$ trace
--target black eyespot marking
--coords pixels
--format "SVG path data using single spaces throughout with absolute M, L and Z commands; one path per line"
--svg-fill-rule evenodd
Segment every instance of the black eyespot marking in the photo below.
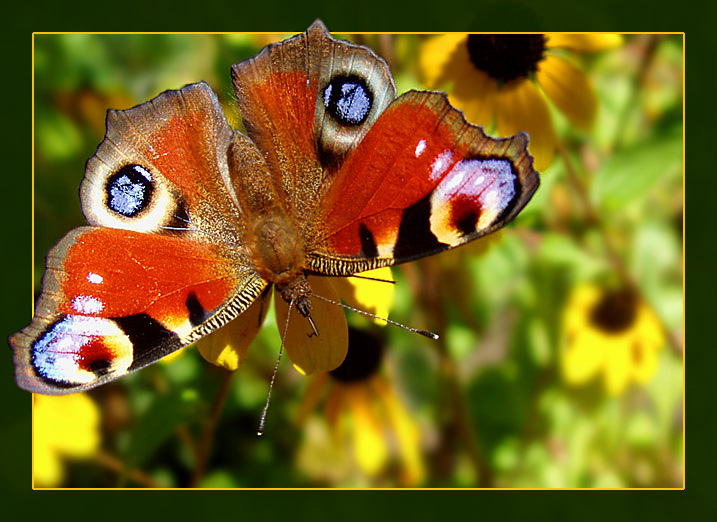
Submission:
M 104 359 L 98 359 L 91 362 L 87 365 L 86 369 L 94 373 L 98 376 L 102 376 L 108 374 L 111 368 L 111 361 Z
M 348 126 L 356 126 L 362 124 L 367 118 L 372 108 L 373 96 L 366 83 L 363 79 L 355 75 L 340 75 L 333 78 L 324 91 L 324 105 L 331 116 L 341 124 Z
M 430 220 L 431 212 L 431 197 L 433 193 L 429 193 L 428 195 L 403 211 L 398 235 L 394 249 L 394 256 L 402 262 L 416 258 L 419 254 L 436 253 L 446 249 L 450 246 L 440 242 L 431 230 Z
M 106 204 L 109 209 L 116 213 L 126 217 L 134 217 L 149 205 L 154 188 L 152 176 L 148 170 L 139 165 L 132 165 L 126 165 L 108 178 L 106 185 Z
M 369 228 L 363 223 L 360 223 L 359 228 L 359 235 L 362 247 L 362 251 L 363 257 L 368 258 L 375 258 L 379 256 L 376 243 L 373 235 Z
M 149 360 L 156 360 L 157 355 L 162 356 L 172 352 L 181 343 L 177 334 L 167 329 L 160 323 L 145 313 L 140 313 L 129 316 L 112 318 L 129 338 L 133 348 L 133 360 L 128 371 L 145 366 Z
M 472 208 L 466 208 L 462 214 L 453 215 L 454 221 L 453 225 L 461 232 L 463 236 L 469 236 L 475 233 L 480 216 L 480 212 L 476 209 Z
M 191 326 L 195 327 L 205 321 L 208 315 L 207 311 L 206 311 L 197 298 L 196 293 L 190 292 L 186 300 L 186 306 L 190 314 L 189 318 Z

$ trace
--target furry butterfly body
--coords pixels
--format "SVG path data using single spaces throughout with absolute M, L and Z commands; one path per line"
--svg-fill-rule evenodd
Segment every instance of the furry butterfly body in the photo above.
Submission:
M 106 137 L 88 164 L 80 191 L 82 208 L 90 226 L 71 231 L 47 256 L 47 271 L 32 323 L 9 339 L 14 351 L 17 384 L 38 393 L 65 393 L 88 389 L 138 369 L 217 330 L 266 297 L 271 286 L 304 317 L 312 320 L 312 287 L 307 275 L 342 276 L 404 262 L 452 248 L 487 234 L 512 221 L 540 184 L 523 134 L 503 139 L 488 138 L 481 128 L 469 125 L 442 93 L 412 91 L 398 97 L 387 64 L 367 48 L 334 39 L 318 21 L 306 32 L 264 49 L 258 56 L 232 66 L 232 77 L 246 134 L 231 129 L 215 94 L 204 82 L 164 93 L 132 110 L 108 112 Z M 292 361 L 306 373 L 333 369 L 343 361 L 346 347 L 319 354 L 316 337 L 304 336 L 300 346 L 286 346 Z M 322 332 L 324 324 L 310 325 Z

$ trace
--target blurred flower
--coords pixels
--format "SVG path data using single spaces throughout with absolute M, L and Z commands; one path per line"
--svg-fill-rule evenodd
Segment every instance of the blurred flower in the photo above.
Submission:
M 335 475 L 338 460 L 347 467 L 356 469 L 365 477 L 375 481 L 392 469 L 397 469 L 397 481 L 402 486 L 415 486 L 423 481 L 425 473 L 421 448 L 420 431 L 416 421 L 405 408 L 390 383 L 379 374 L 383 353 L 383 345 L 376 337 L 361 330 L 349 328 L 349 350 L 344 363 L 333 371 L 315 376 L 311 382 L 298 417 L 300 424 L 304 425 L 309 414 L 316 409 L 321 397 L 325 395 L 324 414 L 331 436 L 331 441 L 336 453 L 320 462 L 316 457 L 323 444 L 316 432 L 306 431 L 305 446 L 316 446 L 304 460 L 311 463 L 305 466 L 312 475 L 321 475 L 324 467 Z
M 34 485 L 38 487 L 56 487 L 62 484 L 64 476 L 62 459 L 85 459 L 93 456 L 99 447 L 100 439 L 99 427 L 100 421 L 100 412 L 93 400 L 83 392 L 74 394 L 58 396 L 34 395 L 33 422 L 33 467 Z
M 530 149 L 535 158 L 536 169 L 542 170 L 549 166 L 553 158 L 557 141 L 545 95 L 575 125 L 584 130 L 589 129 L 595 117 L 597 102 L 595 94 L 586 77 L 564 57 L 563 50 L 591 52 L 614 48 L 623 41 L 619 35 L 597 34 L 529 34 L 507 35 L 485 34 L 457 34 L 453 33 L 433 38 L 424 43 L 419 60 L 419 68 L 425 82 L 430 88 L 438 88 L 449 82 L 453 84 L 449 97 L 454 106 L 462 110 L 469 121 L 490 128 L 494 121 L 499 135 L 508 136 L 524 130 L 530 135 Z
M 657 373 L 658 353 L 665 341 L 661 326 L 651 309 L 630 288 L 610 291 L 591 284 L 582 284 L 573 291 L 564 313 L 565 346 L 562 353 L 562 373 L 568 384 L 583 384 L 602 372 L 605 388 L 610 395 L 620 395 L 631 382 L 645 384 Z
M 312 318 L 320 334 L 315 336 L 307 319 L 301 316 L 294 306 L 286 335 L 285 348 L 295 368 L 304 375 L 331 370 L 339 366 L 346 356 L 348 341 L 348 332 L 345 314 L 341 307 L 317 298 L 311 298 Z M 342 301 L 350 306 L 375 315 L 386 317 L 393 300 L 394 286 L 384 281 L 393 281 L 390 268 L 383 268 L 358 274 L 351 278 L 308 277 L 313 294 L 337 302 Z M 272 293 L 269 289 L 239 317 L 197 343 L 198 348 L 203 357 L 210 362 L 233 371 L 245 360 L 249 344 L 257 334 L 265 318 L 269 305 L 268 300 Z M 274 292 L 277 323 L 282 333 L 288 314 L 288 305 L 279 293 Z M 364 279 L 359 277 L 375 278 L 383 281 Z

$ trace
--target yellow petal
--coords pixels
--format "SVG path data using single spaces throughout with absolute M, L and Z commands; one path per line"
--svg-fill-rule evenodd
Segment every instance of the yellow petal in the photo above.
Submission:
M 602 294 L 600 290 L 597 286 L 589 284 L 583 284 L 575 288 L 572 292 L 569 301 L 563 314 L 563 325 L 565 332 L 568 336 L 572 336 L 592 326 L 589 324 L 591 311 L 594 305 L 600 298 Z
M 64 474 L 60 458 L 48 445 L 44 443 L 36 436 L 33 442 L 33 471 L 34 485 L 37 487 L 56 487 L 61 485 Z
M 295 367 L 304 375 L 332 370 L 339 366 L 345 359 L 348 347 L 348 328 L 343 308 L 316 298 L 311 298 L 312 309 L 311 316 L 317 328 L 319 335 L 313 335 L 313 330 L 308 320 L 299 314 L 295 306 L 292 309 L 285 342 L 285 349 Z M 313 293 L 335 301 L 341 300 L 328 277 L 308 277 Z M 277 318 L 280 332 L 283 331 L 288 313 L 288 305 L 277 291 L 275 299 Z
M 529 80 L 518 80 L 502 86 L 497 97 L 496 120 L 499 134 L 503 136 L 510 136 L 522 131 L 528 132 L 530 139 L 529 150 L 535 159 L 534 166 L 539 171 L 546 169 L 552 161 L 555 151 L 557 139 L 546 102 L 536 86 Z
M 354 456 L 359 467 L 367 474 L 373 476 L 379 473 L 385 465 L 388 459 L 388 450 L 381 425 L 371 407 L 370 398 L 367 388 L 362 385 L 352 385 L 346 394 L 351 410 L 353 422 L 354 448 Z
M 387 318 L 394 301 L 395 285 L 391 283 L 393 279 L 390 267 L 386 267 L 355 274 L 360 277 L 338 278 L 332 279 L 332 284 L 343 301 L 350 306 L 377 316 Z M 375 324 L 386 325 L 387 323 L 379 319 L 374 319 Z M 362 277 L 380 280 L 362 279 Z
M 548 33 L 547 38 L 546 48 L 562 48 L 582 52 L 596 52 L 612 49 L 622 45 L 623 39 L 622 35 L 616 34 L 574 34 Z
M 466 34 L 457 33 L 442 35 L 428 39 L 422 44 L 419 56 L 419 71 L 423 82 L 430 88 L 436 88 L 449 81 L 455 77 L 456 72 L 469 63 L 463 61 L 463 56 L 456 53 L 460 47 L 465 47 Z M 465 55 L 467 59 L 467 49 Z
M 173 362 L 183 355 L 187 351 L 186 347 L 179 349 L 164 357 L 158 361 L 162 364 L 169 364 Z
M 605 365 L 607 356 L 604 345 L 604 337 L 589 328 L 575 334 L 563 350 L 561 360 L 561 367 L 563 376 L 566 382 L 570 384 L 582 384 L 588 381 L 596 375 Z
M 562 113 L 566 115 L 572 123 L 584 130 L 588 131 L 594 120 L 597 108 L 597 98 L 589 82 L 583 73 L 562 58 L 551 55 L 547 55 L 540 65 L 537 76 L 538 83 L 546 94 Z
M 100 421 L 100 412 L 94 401 L 83 392 L 71 395 L 55 396 L 35 395 L 33 411 L 33 471 L 36 485 L 42 487 L 52 487 L 60 485 L 63 477 L 62 457 L 79 458 L 90 458 L 98 449 L 100 441 L 99 425 Z
M 487 129 L 491 128 L 496 108 L 498 92 L 497 82 L 482 71 L 475 69 L 471 64 L 457 77 L 449 97 L 452 104 L 463 112 L 467 120 L 471 123 L 482 126 Z
M 223 367 L 234 372 L 245 359 L 249 345 L 256 336 L 263 322 L 269 307 L 269 292 L 258 299 L 238 317 L 210 335 L 197 342 L 197 347 L 202 356 L 210 363 Z
M 652 310 L 648 305 L 643 302 L 639 306 L 638 311 L 637 328 L 641 341 L 647 349 L 655 351 L 661 349 L 665 342 L 665 335 L 662 326 Z
M 644 384 L 650 381 L 657 371 L 658 363 L 658 353 L 647 343 L 641 342 L 641 340 L 635 339 L 630 347 L 633 366 L 632 372 L 636 383 Z
M 388 419 L 396 436 L 398 448 L 403 466 L 402 473 L 400 477 L 402 485 L 411 486 L 421 483 L 425 477 L 425 469 L 421 447 L 421 433 L 418 425 L 405 408 L 397 396 L 386 382 L 379 378 L 371 379 L 371 386 L 375 393 L 382 401 L 388 413 Z
M 64 455 L 78 458 L 92 456 L 97 449 L 100 441 L 99 433 L 100 413 L 94 401 L 83 392 L 71 395 L 57 396 L 46 396 L 36 395 L 34 405 L 35 433 L 42 432 L 48 444 L 54 449 Z
M 620 338 L 615 338 L 607 343 L 605 348 L 608 350 L 604 375 L 605 379 L 605 386 L 609 395 L 616 396 L 621 394 L 625 389 L 629 383 L 632 372 L 632 365 L 630 345 L 625 342 Z

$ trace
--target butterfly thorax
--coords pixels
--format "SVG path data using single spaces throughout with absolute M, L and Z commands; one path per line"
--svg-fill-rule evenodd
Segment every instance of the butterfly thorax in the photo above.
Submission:
M 282 212 L 276 211 L 258 221 L 254 229 L 254 239 L 252 247 L 256 269 L 261 277 L 274 284 L 287 302 L 293 301 L 297 302 L 308 296 L 311 292 L 311 287 L 305 277 L 304 268 L 306 261 L 305 251 L 298 230 Z

